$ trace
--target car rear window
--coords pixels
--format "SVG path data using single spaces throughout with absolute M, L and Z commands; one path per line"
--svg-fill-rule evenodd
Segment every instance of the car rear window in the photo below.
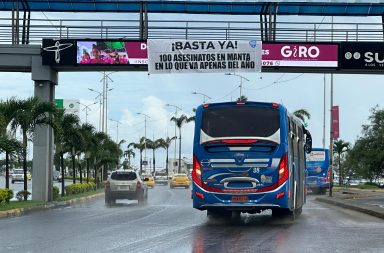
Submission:
M 111 179 L 116 180 L 135 180 L 137 177 L 135 172 L 113 172 L 111 175 Z
M 17 174 L 24 174 L 23 170 L 14 170 L 14 172 L 12 173 Z
M 187 175 L 176 175 L 173 177 L 187 177 Z
M 201 129 L 206 134 L 211 137 L 217 138 L 222 137 L 268 137 L 274 134 L 280 127 L 279 110 L 275 108 L 248 106 L 230 106 L 232 107 L 212 108 L 205 109 L 203 113 Z

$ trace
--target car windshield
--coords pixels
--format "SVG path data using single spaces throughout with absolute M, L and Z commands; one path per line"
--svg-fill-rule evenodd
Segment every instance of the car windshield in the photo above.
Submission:
M 14 172 L 12 173 L 17 174 L 23 174 L 23 170 L 14 170 Z
M 116 180 L 135 180 L 137 177 L 135 172 L 113 172 L 111 175 L 111 179 Z

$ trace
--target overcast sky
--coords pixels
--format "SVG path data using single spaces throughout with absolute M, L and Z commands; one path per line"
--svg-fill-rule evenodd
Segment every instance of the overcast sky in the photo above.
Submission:
M 113 81 L 109 85 L 113 90 L 108 93 L 108 118 L 118 120 L 122 123 L 119 127 L 119 140 L 124 139 L 127 143 L 136 142 L 144 135 L 144 116 L 136 114 L 140 112 L 147 114 L 152 118 L 147 121 L 147 137 L 156 139 L 174 135 L 174 124 L 168 120 L 174 115 L 175 109 L 165 104 L 172 104 L 182 108 L 185 115 L 193 116 L 192 109 L 202 103 L 204 96 L 191 94 L 194 90 L 212 97 L 211 102 L 221 102 L 235 100 L 239 95 L 240 78 L 235 76 L 229 76 L 222 74 L 167 74 L 149 75 L 144 72 L 117 72 L 110 75 Z M 311 114 L 308 127 L 312 134 L 314 147 L 322 147 L 323 131 L 323 74 L 255 73 L 238 73 L 251 81 L 243 83 L 243 93 L 249 100 L 254 101 L 276 102 L 285 105 L 291 112 L 298 109 L 307 109 Z M 383 106 L 383 100 L 384 88 L 381 75 L 346 75 L 336 74 L 334 78 L 334 104 L 340 106 L 340 137 L 344 140 L 353 143 L 361 132 L 361 125 L 367 123 L 371 108 L 376 105 Z M 90 88 L 101 91 L 102 87 L 101 82 L 102 74 L 98 72 L 59 73 L 59 84 L 56 88 L 56 98 L 71 99 L 79 99 L 82 104 L 90 104 L 94 102 L 96 94 L 87 89 Z M 20 98 L 25 98 L 33 95 L 33 84 L 29 73 L 4 73 L 0 74 L 0 99 L 4 100 L 13 96 Z M 192 158 L 193 122 L 182 127 L 182 156 Z M 327 88 L 326 93 L 326 145 L 329 146 L 329 116 L 330 74 L 326 75 Z M 98 127 L 99 117 L 98 104 L 91 106 L 92 110 L 88 116 L 88 121 Z M 108 121 L 108 132 L 112 138 L 116 139 L 116 123 Z M 60 18 L 58 14 L 49 13 L 32 15 L 32 18 Z M 164 151 L 160 149 L 157 153 L 157 162 L 158 166 L 164 166 Z M 66 16 L 79 18 L 80 14 L 66 14 Z M 85 122 L 85 111 L 81 111 L 81 120 Z M 124 18 L 135 18 L 138 16 L 126 14 Z M 172 158 L 174 153 L 173 144 L 170 153 Z M 188 15 L 181 15 L 182 19 L 187 19 Z M 90 16 L 82 15 L 84 19 Z M 124 143 L 123 149 L 127 149 Z M 222 20 L 226 17 L 221 16 Z

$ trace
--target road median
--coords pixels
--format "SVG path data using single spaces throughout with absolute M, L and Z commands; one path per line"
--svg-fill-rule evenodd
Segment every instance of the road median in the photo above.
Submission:
M 73 204 L 85 202 L 99 198 L 105 195 L 103 191 L 99 191 L 94 194 L 85 196 L 76 197 L 72 199 L 58 201 L 54 201 L 46 203 L 43 202 L 39 203 L 34 203 L 34 205 L 17 208 L 1 211 L 0 212 L 0 218 L 5 218 L 21 216 L 32 212 L 39 211 L 56 208 L 60 208 L 69 206 Z
M 365 196 L 360 195 L 352 198 L 347 198 L 342 194 L 347 194 L 344 192 L 340 193 L 336 193 L 333 197 L 326 196 L 322 196 L 316 197 L 317 201 L 333 205 L 352 210 L 360 212 L 377 217 L 383 219 L 384 219 L 384 208 L 383 208 L 379 206 L 362 203 L 355 203 L 350 200 L 354 199 L 358 199 L 356 198 L 364 199 Z M 352 194 L 356 194 L 354 193 L 349 193 Z

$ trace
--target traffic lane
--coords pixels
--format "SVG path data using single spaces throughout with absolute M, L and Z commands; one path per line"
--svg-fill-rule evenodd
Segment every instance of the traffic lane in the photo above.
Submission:
M 149 191 L 149 202 L 147 207 L 139 207 L 136 201 L 119 201 L 116 205 L 109 207 L 105 206 L 102 199 L 67 208 L 40 212 L 25 216 L 0 221 L 0 233 L 5 236 L 0 237 L 0 245 L 4 245 L 5 252 L 121 252 L 338 252 L 380 252 L 384 247 L 382 236 L 384 225 L 382 220 L 359 213 L 314 202 L 312 196 L 310 196 L 301 216 L 294 223 L 284 219 L 276 220 L 271 217 L 270 212 L 266 212 L 259 215 L 243 215 L 241 221 L 231 223 L 219 221 L 213 222 L 207 221 L 206 212 L 196 211 L 191 207 L 190 190 L 180 189 L 171 190 L 165 186 L 157 186 Z
M 190 190 L 180 189 L 171 190 L 165 186 L 157 186 L 149 191 L 148 205 L 144 207 L 138 206 L 136 201 L 128 201 L 118 200 L 116 205 L 110 207 L 105 205 L 103 199 L 70 207 L 34 213 L 22 217 L 0 220 L 0 233 L 5 236 L 0 237 L 0 245 L 8 252 L 52 252 L 52 248 L 56 252 L 89 252 L 112 251 L 126 248 L 145 238 L 155 237 L 160 234 L 169 234 L 175 230 L 181 229 L 178 222 L 182 221 L 185 225 L 196 224 L 194 219 L 185 222 L 185 210 L 195 212 L 191 207 Z M 196 212 L 204 218 L 204 214 Z

